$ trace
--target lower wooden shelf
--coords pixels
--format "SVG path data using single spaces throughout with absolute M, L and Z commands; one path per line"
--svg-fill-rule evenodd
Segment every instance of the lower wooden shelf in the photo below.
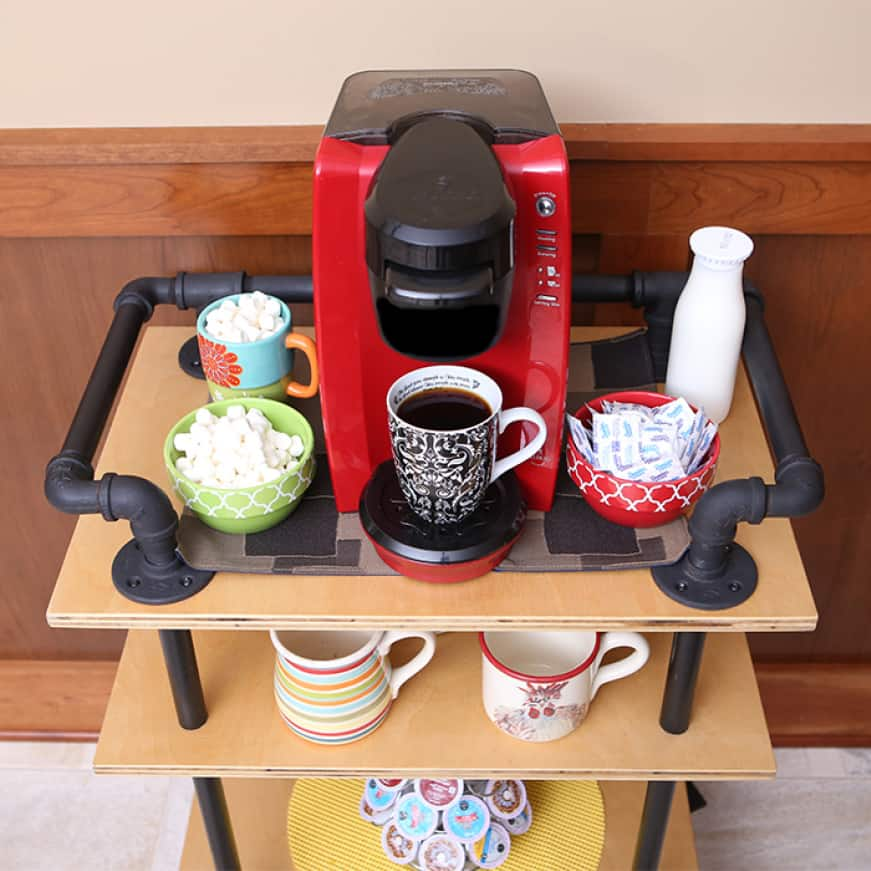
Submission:
M 248 777 L 431 775 L 472 777 L 511 776 L 533 779 L 748 779 L 774 776 L 775 765 L 746 640 L 742 634 L 717 634 L 707 639 L 690 728 L 684 735 L 667 735 L 657 723 L 672 637 L 666 633 L 650 634 L 651 660 L 638 674 L 603 687 L 581 727 L 561 741 L 531 745 L 505 735 L 487 720 L 481 701 L 481 655 L 475 634 L 459 633 L 441 634 L 433 662 L 405 685 L 384 724 L 366 739 L 344 746 L 326 747 L 312 744 L 292 735 L 278 715 L 272 695 L 273 650 L 266 633 L 205 631 L 193 634 L 209 713 L 208 721 L 200 730 L 186 731 L 178 726 L 156 631 L 130 632 L 106 714 L 94 768 L 105 773 L 153 773 Z M 402 642 L 406 649 L 394 648 L 399 658 L 414 652 L 418 642 Z
M 225 789 L 242 867 L 251 871 L 295 871 L 289 855 L 286 832 L 287 804 L 293 784 L 292 780 L 236 779 L 225 781 Z M 606 837 L 600 871 L 626 871 L 631 865 L 644 795 L 644 784 L 632 782 L 607 782 L 601 784 L 606 809 Z M 685 791 L 681 785 L 676 789 L 659 871 L 692 871 L 698 867 L 689 810 Z M 213 867 L 199 809 L 194 802 L 180 871 L 204 871 Z M 395 867 L 385 859 L 385 870 Z

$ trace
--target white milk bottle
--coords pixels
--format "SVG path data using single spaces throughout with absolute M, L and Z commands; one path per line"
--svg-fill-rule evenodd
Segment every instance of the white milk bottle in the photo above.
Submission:
M 691 272 L 677 304 L 673 323 L 665 389 L 667 394 L 684 398 L 691 404 L 702 408 L 710 419 L 718 423 L 729 415 L 746 316 L 742 281 L 743 263 L 753 252 L 753 242 L 745 233 L 725 227 L 712 226 L 698 229 L 690 236 L 690 246 L 695 256 Z

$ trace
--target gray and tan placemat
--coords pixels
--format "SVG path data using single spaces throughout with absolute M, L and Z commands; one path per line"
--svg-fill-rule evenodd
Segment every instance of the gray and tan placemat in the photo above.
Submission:
M 363 532 L 357 513 L 337 513 L 326 456 L 320 453 L 316 477 L 294 514 L 274 528 L 260 533 L 239 536 L 216 532 L 185 511 L 180 521 L 179 547 L 187 562 L 197 568 L 221 571 L 308 575 L 392 575 L 397 573 L 384 564 Z M 563 466 L 559 472 L 553 509 L 549 512 L 530 511 L 523 533 L 497 571 L 532 572 L 633 568 L 672 563 L 680 558 L 690 542 L 684 518 L 662 526 L 636 530 L 609 523 L 589 508 Z M 567 408 L 573 411 L 595 396 L 616 390 L 636 388 L 654 389 L 652 364 L 643 331 L 613 339 L 571 345 Z M 317 398 L 294 404 L 313 424 L 317 452 L 325 450 Z

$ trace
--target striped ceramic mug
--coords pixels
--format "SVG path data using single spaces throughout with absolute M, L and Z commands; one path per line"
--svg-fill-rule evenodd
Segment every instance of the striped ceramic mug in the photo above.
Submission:
M 281 716 L 294 733 L 310 741 L 323 744 L 342 744 L 359 739 L 373 731 L 383 722 L 401 686 L 430 662 L 435 650 L 435 636 L 432 632 L 298 631 L 273 631 L 269 634 L 277 653 L 274 680 L 275 697 Z M 394 669 L 388 657 L 391 645 L 410 636 L 424 641 L 423 649 L 409 662 Z

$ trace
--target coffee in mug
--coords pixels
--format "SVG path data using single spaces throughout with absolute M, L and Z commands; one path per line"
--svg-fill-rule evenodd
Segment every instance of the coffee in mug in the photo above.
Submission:
M 547 431 L 545 421 L 536 410 L 524 407 L 502 410 L 503 395 L 497 383 L 484 373 L 467 367 L 443 365 L 422 368 L 408 373 L 395 381 L 387 393 L 388 418 L 394 462 L 401 490 L 412 511 L 427 521 L 441 525 L 460 522 L 476 510 L 490 484 L 511 468 L 532 458 L 545 443 Z M 506 457 L 496 459 L 498 437 L 510 424 L 522 421 L 534 424 L 537 430 L 534 436 L 518 450 Z

